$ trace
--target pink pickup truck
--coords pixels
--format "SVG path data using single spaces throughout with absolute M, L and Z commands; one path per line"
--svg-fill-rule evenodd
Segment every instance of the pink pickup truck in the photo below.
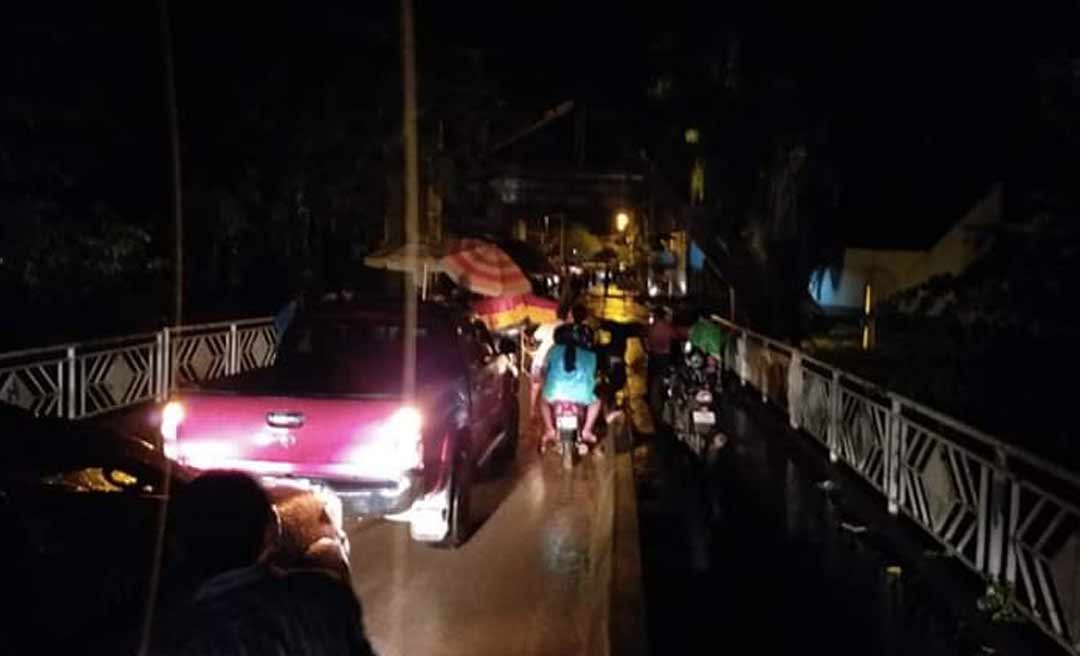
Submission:
M 405 329 L 401 304 L 362 301 L 326 303 L 298 316 L 284 334 L 275 366 L 180 390 L 162 411 L 162 438 L 167 455 L 195 469 L 243 469 L 268 479 L 300 479 L 338 494 L 347 517 L 381 516 L 408 522 L 414 540 L 457 546 L 468 537 L 470 484 L 474 471 L 490 462 L 506 464 L 516 453 L 519 415 L 511 343 L 495 344 L 486 330 L 450 308 L 421 303 L 416 331 L 415 397 L 410 400 L 403 395 Z

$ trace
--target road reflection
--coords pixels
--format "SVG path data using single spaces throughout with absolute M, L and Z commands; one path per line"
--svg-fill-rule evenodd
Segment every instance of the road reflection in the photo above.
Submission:
M 625 402 L 639 444 L 634 453 L 650 643 L 653 653 L 716 653 L 722 645 L 752 644 L 756 653 L 903 654 L 967 654 L 978 647 L 913 573 L 890 577 L 885 567 L 899 561 L 885 540 L 840 529 L 851 518 L 835 497 L 817 488 L 818 479 L 792 453 L 784 438 L 765 431 L 756 419 L 729 403 L 721 417 L 731 436 L 729 458 L 706 473 L 667 434 L 656 434 L 645 399 L 645 356 L 640 336 L 645 309 L 624 298 L 589 299 L 595 317 L 627 326 L 626 355 L 629 371 Z M 590 460 L 567 475 L 555 458 L 542 459 L 534 452 L 538 426 L 525 429 L 516 466 L 507 478 L 483 480 L 475 494 L 483 509 L 474 537 L 458 551 L 440 551 L 409 542 L 406 527 L 382 522 L 366 524 L 352 532 L 354 585 L 364 603 L 369 634 L 381 654 L 607 654 L 607 621 L 611 574 L 612 458 Z
M 638 440 L 635 463 L 651 653 L 711 654 L 721 651 L 721 645 L 751 645 L 755 653 L 896 654 L 979 654 L 980 642 L 933 591 L 917 568 L 905 563 L 886 536 L 857 520 L 841 495 L 818 489 L 823 475 L 812 466 L 826 461 L 796 457 L 784 428 L 766 429 L 759 419 L 727 400 L 720 420 L 731 438 L 726 457 L 711 471 L 694 462 L 672 437 L 653 426 L 646 401 L 645 368 L 631 364 L 626 403 Z M 647 309 L 627 298 L 593 295 L 587 300 L 592 313 L 601 320 L 640 325 L 647 321 Z M 627 363 L 646 361 L 640 339 L 627 340 Z M 900 576 L 890 575 L 885 568 L 902 563 Z
M 638 434 L 651 435 L 655 433 L 655 426 L 647 401 L 647 354 L 644 347 L 643 338 L 649 315 L 648 309 L 618 288 L 612 287 L 608 296 L 604 296 L 600 287 L 585 298 L 591 315 L 612 329 L 623 332 L 625 337 L 624 357 L 627 368 L 627 383 L 619 398 L 622 406 L 628 413 L 633 430 Z
M 474 507 L 479 515 L 473 536 L 458 550 L 440 550 L 410 542 L 407 526 L 381 521 L 362 523 L 351 531 L 353 584 L 363 603 L 368 634 L 380 655 L 413 654 L 606 654 L 610 571 L 613 471 L 611 458 L 587 459 L 570 472 L 563 471 L 558 458 L 537 456 L 538 424 L 525 425 L 515 467 L 503 477 L 485 477 L 474 488 Z

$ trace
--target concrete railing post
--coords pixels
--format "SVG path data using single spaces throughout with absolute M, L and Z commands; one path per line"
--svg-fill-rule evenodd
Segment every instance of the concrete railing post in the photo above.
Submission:
M 988 534 L 988 557 L 985 571 L 994 580 L 1004 580 L 1010 583 L 1015 582 L 1016 567 L 1014 554 L 1010 546 L 1013 533 L 1016 529 L 1019 516 L 1019 487 L 1011 483 L 1007 473 L 1007 457 L 1004 451 L 999 448 L 995 450 L 996 464 L 990 475 L 990 487 L 988 496 L 979 498 L 981 515 L 985 516 L 985 520 Z M 1009 517 L 1006 516 L 1007 499 L 1011 512 Z
M 164 366 L 165 362 L 163 348 L 164 346 L 163 335 L 160 331 L 155 334 L 154 359 L 154 390 L 155 400 L 159 402 L 163 401 L 165 396 L 164 373 Z
M 790 354 L 787 375 L 787 399 L 789 423 L 792 429 L 799 430 L 802 424 L 803 404 L 802 392 L 803 388 L 802 356 L 798 351 L 792 350 Z
M 885 455 L 886 475 L 885 487 L 887 495 L 887 507 L 889 513 L 895 515 L 899 512 L 900 490 L 900 461 L 902 434 L 903 429 L 902 420 L 902 407 L 899 399 L 893 398 L 891 404 Z
M 238 333 L 236 324 L 232 323 L 229 328 L 228 345 L 228 350 L 229 356 L 227 372 L 230 376 L 238 372 Z
M 78 391 L 76 383 L 76 372 L 77 362 L 74 345 L 67 348 L 66 355 L 66 413 L 65 418 L 73 420 L 76 416 L 77 399 Z
M 839 371 L 833 369 L 829 401 L 829 412 L 827 434 L 827 439 L 830 461 L 835 462 L 839 461 L 839 435 L 842 409 L 841 386 L 841 375 Z
M 741 386 L 746 387 L 748 380 L 748 338 L 745 330 L 742 330 L 738 339 L 737 346 L 738 373 L 740 380 Z
M 65 384 L 65 370 L 66 362 L 62 360 L 57 362 L 56 381 L 57 379 L 58 399 L 56 406 L 55 413 L 58 418 L 64 418 L 66 407 L 64 392 Z
M 173 362 L 172 341 L 170 329 L 167 327 L 162 330 L 163 342 L 163 347 L 162 351 L 164 358 L 163 371 L 164 381 L 163 396 L 168 397 L 172 393 L 175 377 L 173 369 Z
M 767 342 L 762 341 L 761 345 L 763 352 L 762 356 L 759 358 L 760 362 L 760 385 L 761 399 L 762 403 L 768 403 L 769 377 L 772 360 L 771 353 Z

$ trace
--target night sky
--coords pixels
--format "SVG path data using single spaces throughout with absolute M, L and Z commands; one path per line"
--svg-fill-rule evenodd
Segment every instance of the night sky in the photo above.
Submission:
M 959 2 L 912 2 L 884 4 L 746 2 L 742 3 L 649 3 L 630 9 L 629 3 L 559 2 L 519 7 L 516 2 L 467 13 L 443 3 L 437 24 L 466 41 L 498 51 L 504 74 L 520 95 L 541 104 L 572 96 L 631 115 L 639 111 L 648 44 L 666 32 L 678 35 L 685 57 L 734 31 L 742 37 L 744 64 L 762 76 L 781 75 L 794 77 L 806 112 L 825 118 L 829 154 L 845 176 L 843 208 L 850 238 L 859 242 L 923 246 L 959 216 L 995 180 L 1013 174 L 1025 142 L 1025 124 L 1038 98 L 1031 79 L 1039 57 L 1064 52 L 1077 53 L 1073 31 L 1079 17 L 1075 3 L 1034 3 L 1021 8 L 998 9 L 991 3 Z
M 950 221 L 994 180 L 1008 173 L 1024 143 L 1024 121 L 1036 100 L 1030 77 L 1037 57 L 1072 48 L 1075 13 L 1044 4 L 1006 11 L 984 3 L 901 3 L 886 9 L 843 5 L 758 3 L 650 3 L 644 7 L 602 2 L 495 3 L 418 2 L 418 48 L 439 41 L 482 49 L 510 104 L 526 117 L 569 97 L 623 118 L 607 126 L 623 132 L 642 116 L 649 44 L 664 33 L 674 34 L 686 58 L 725 35 L 737 32 L 743 41 L 745 66 L 759 76 L 785 75 L 797 81 L 800 106 L 828 125 L 827 151 L 845 177 L 843 209 L 852 238 L 921 241 Z M 19 89 L 32 94 L 92 98 L 101 114 L 126 124 L 120 143 L 99 143 L 101 184 L 137 187 L 147 208 L 164 201 L 167 172 L 155 3 L 133 3 L 120 9 L 106 3 L 23 3 L 9 22 L 5 49 L 40 58 L 42 75 L 20 81 Z M 385 67 L 396 67 L 397 3 L 297 3 L 281 9 L 261 4 L 198 5 L 177 2 L 173 5 L 181 118 L 186 148 L 209 148 L 228 135 L 215 134 L 214 115 L 217 103 L 258 103 L 242 93 L 275 59 L 306 58 L 328 70 L 352 49 Z M 618 141 L 633 142 L 633 133 L 616 135 Z

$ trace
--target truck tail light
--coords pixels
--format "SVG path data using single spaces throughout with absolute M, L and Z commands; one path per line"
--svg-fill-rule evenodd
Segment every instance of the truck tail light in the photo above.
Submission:
M 417 408 L 410 406 L 403 406 L 397 410 L 383 426 L 383 435 L 387 448 L 395 449 L 398 466 L 403 470 L 421 468 L 423 461 L 423 416 Z
M 179 401 L 171 401 L 164 406 L 162 413 L 162 419 L 160 429 L 163 440 L 163 445 L 166 458 L 175 459 L 179 456 L 178 443 L 179 429 L 185 417 L 185 408 Z

